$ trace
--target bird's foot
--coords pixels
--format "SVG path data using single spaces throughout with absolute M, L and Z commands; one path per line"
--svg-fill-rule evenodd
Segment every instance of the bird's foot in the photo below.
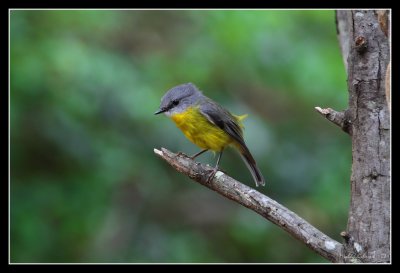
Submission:
M 206 181 L 208 184 L 211 183 L 211 182 L 218 170 L 218 168 L 213 168 L 215 169 L 211 170 L 211 172 L 208 178 L 207 177 L 207 181 Z
M 179 156 L 188 157 L 186 154 L 180 151 L 178 151 L 176 155 Z

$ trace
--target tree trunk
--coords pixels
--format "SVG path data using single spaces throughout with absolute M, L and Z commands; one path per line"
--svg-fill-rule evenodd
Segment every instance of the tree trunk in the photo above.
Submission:
M 345 239 L 343 258 L 343 262 L 390 262 L 390 189 L 390 114 L 385 93 L 385 86 L 390 86 L 385 80 L 390 78 L 388 67 L 390 59 L 390 53 L 388 36 L 388 11 L 356 10 L 349 11 L 341 10 L 336 15 L 338 34 L 348 75 L 349 103 L 349 109 L 345 111 L 344 116 L 343 129 L 351 135 L 352 139 L 351 201 L 347 229 L 342 235 Z M 386 78 L 387 69 L 389 74 Z

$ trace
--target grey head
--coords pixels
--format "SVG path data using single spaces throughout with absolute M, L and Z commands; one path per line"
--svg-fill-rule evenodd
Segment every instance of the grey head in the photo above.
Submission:
M 203 96 L 201 92 L 194 84 L 190 83 L 185 83 L 187 84 L 182 84 L 174 87 L 167 91 L 167 93 L 162 97 L 160 106 L 158 111 L 154 113 L 156 115 L 162 113 L 164 113 L 168 116 L 179 113 L 184 112 L 189 106 L 193 106 L 198 100 L 200 98 Z

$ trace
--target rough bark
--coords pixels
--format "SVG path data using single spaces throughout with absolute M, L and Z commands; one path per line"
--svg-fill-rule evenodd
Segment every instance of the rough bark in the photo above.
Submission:
M 218 171 L 212 180 L 208 182 L 209 175 L 213 168 L 197 163 L 185 155 L 181 154 L 175 154 L 163 148 L 160 150 L 154 149 L 155 153 L 166 161 L 178 171 L 188 176 L 203 185 L 236 202 L 254 211 L 283 229 L 313 250 L 330 261 L 335 262 L 341 261 L 342 249 L 342 244 L 332 239 L 290 210 L 274 200 L 230 177 L 223 173 Z
M 390 53 L 387 32 L 380 22 L 383 18 L 378 18 L 378 12 L 371 10 L 356 10 L 348 11 L 342 10 L 337 12 L 338 35 L 343 55 L 347 56 L 345 63 L 348 75 L 349 106 L 347 113 L 349 120 L 352 144 L 351 201 L 347 229 L 342 235 L 345 239 L 343 262 L 390 262 L 390 256 L 390 158 L 390 118 L 385 93 L 385 76 L 390 57 Z
M 316 111 L 318 112 L 328 120 L 338 126 L 345 132 L 349 134 L 351 134 L 350 128 L 351 129 L 349 122 L 349 118 L 347 114 L 348 112 L 346 111 L 338 112 L 330 108 L 323 109 L 319 107 L 315 107 Z

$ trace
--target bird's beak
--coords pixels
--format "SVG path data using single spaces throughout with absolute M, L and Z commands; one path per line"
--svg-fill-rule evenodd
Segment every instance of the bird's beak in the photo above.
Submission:
M 154 115 L 160 114 L 168 110 L 166 109 L 161 108 L 155 112 Z

